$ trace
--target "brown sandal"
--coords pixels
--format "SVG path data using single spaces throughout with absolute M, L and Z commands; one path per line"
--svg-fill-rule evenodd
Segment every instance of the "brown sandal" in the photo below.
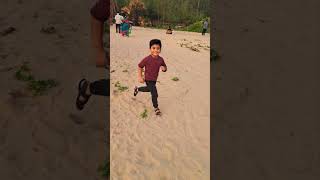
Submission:
M 155 108 L 155 110 L 154 110 L 156 114 L 157 115 L 161 115 L 161 112 L 159 108 Z
M 86 91 L 89 85 L 89 82 L 85 79 L 83 79 L 79 82 L 78 87 L 78 95 L 76 101 L 76 106 L 78 110 L 82 110 L 84 107 L 84 106 L 88 101 L 91 95 L 86 94 Z M 81 96 L 81 100 L 80 98 Z
M 139 87 L 135 86 L 134 91 L 134 95 L 135 97 L 138 93 L 138 88 Z

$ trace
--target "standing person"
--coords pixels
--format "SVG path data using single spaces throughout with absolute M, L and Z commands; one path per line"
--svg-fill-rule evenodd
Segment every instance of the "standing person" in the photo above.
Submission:
M 118 13 L 116 14 L 114 20 L 115 18 L 116 28 L 116 33 L 120 33 L 120 25 L 121 25 L 124 18 L 122 17 L 124 16 L 122 16 Z
M 150 51 L 150 55 L 144 58 L 138 65 L 138 81 L 141 83 L 146 83 L 146 86 L 142 87 L 137 87 L 137 85 L 134 89 L 134 96 L 135 96 L 140 92 L 151 92 L 153 106 L 155 111 L 156 115 L 160 115 L 161 114 L 160 110 L 158 106 L 158 94 L 156 86 L 156 84 L 160 68 L 163 72 L 167 72 L 167 67 L 163 58 L 159 56 L 159 55 L 161 51 L 161 41 L 157 39 L 154 39 L 150 41 L 149 45 Z M 145 70 L 145 75 L 143 79 L 142 74 L 143 67 Z
M 90 11 L 91 15 L 91 36 L 92 46 L 94 53 L 94 58 L 96 62 L 96 67 L 102 67 L 109 68 L 110 60 L 105 51 L 103 45 L 103 32 L 104 22 L 108 20 L 109 14 L 109 1 L 105 0 L 96 0 Z M 102 79 L 97 81 L 91 82 L 83 78 L 78 85 L 78 95 L 76 101 L 76 106 L 78 110 L 83 110 L 84 106 L 88 101 L 91 95 L 110 96 L 110 79 Z
M 202 35 L 206 35 L 205 34 L 208 28 L 208 24 L 209 24 L 207 19 L 205 19 L 205 21 L 203 23 L 203 28 Z
M 129 30 L 130 32 L 130 23 L 128 19 L 125 19 L 122 24 L 121 27 L 121 32 L 122 36 L 126 36 L 129 37 L 129 32 L 130 34 Z

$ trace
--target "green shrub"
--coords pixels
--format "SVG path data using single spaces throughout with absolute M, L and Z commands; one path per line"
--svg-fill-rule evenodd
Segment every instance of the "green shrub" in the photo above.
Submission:
M 148 114 L 147 109 L 143 109 L 145 110 L 140 114 L 140 117 L 144 119 L 145 117 L 146 119 L 148 115 L 147 112 Z
M 27 63 L 25 63 L 16 71 L 15 76 L 17 80 L 23 81 L 27 82 L 27 86 L 34 96 L 42 95 L 48 90 L 51 88 L 55 87 L 59 84 L 54 80 L 53 79 L 45 80 L 35 80 L 34 76 L 31 73 L 31 69 L 29 68 Z
M 179 81 L 179 78 L 177 77 L 173 77 L 172 80 L 175 81 Z

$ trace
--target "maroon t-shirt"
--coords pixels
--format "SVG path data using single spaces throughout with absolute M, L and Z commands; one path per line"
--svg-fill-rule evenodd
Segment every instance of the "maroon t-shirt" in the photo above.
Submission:
M 137 65 L 141 68 L 145 68 L 145 80 L 148 81 L 157 81 L 158 76 L 160 67 L 163 66 L 167 67 L 166 66 L 166 65 L 163 58 L 159 56 L 155 58 L 150 55 L 146 57 Z
M 105 21 L 109 18 L 110 11 L 109 6 L 109 0 L 94 0 L 93 4 L 90 11 L 92 16 L 99 20 L 100 21 L 104 22 Z

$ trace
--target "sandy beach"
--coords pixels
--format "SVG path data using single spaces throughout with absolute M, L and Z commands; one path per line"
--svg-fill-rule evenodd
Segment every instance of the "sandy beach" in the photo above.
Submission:
M 183 180 L 204 180 L 209 179 L 210 173 L 210 90 L 210 59 L 210 35 L 203 36 L 199 33 L 184 32 L 174 31 L 174 35 L 167 35 L 164 30 L 133 27 L 131 37 L 123 37 L 115 32 L 114 25 L 110 31 L 111 80 L 111 119 L 110 126 L 111 179 L 116 180 L 148 180 L 152 179 Z M 143 58 L 149 54 L 149 41 L 154 38 L 161 39 L 163 45 L 161 55 L 165 60 L 168 67 L 168 72 L 160 72 L 157 85 L 159 106 L 162 112 L 162 117 L 156 116 L 153 111 L 150 93 L 140 93 L 134 98 L 133 89 L 135 85 L 140 85 L 137 80 L 137 65 Z M 147 109 L 146 118 L 140 116 Z M 173 81 L 172 77 L 178 77 L 180 81 Z M 120 87 L 128 87 L 128 89 L 121 91 Z
M 11 26 L 16 30 L 6 35 L 1 34 L 0 49 L 0 80 L 2 84 L 0 88 L 0 169 L 1 179 L 11 180 L 18 179 L 32 179 L 37 180 L 64 179 L 68 180 L 73 179 L 82 180 L 95 179 L 101 179 L 97 171 L 97 167 L 102 164 L 107 152 L 105 144 L 104 131 L 104 122 L 107 118 L 106 113 L 106 99 L 93 97 L 82 112 L 77 111 L 75 107 L 75 100 L 77 93 L 77 83 L 82 77 L 91 80 L 95 80 L 105 76 L 105 72 L 96 68 L 93 61 L 89 57 L 90 51 L 89 30 L 89 2 L 67 1 L 43 1 L 33 0 L 31 1 L 1 1 L 0 27 L 1 33 Z M 14 75 L 18 68 L 26 61 L 35 79 L 55 79 L 60 85 L 48 90 L 44 95 L 33 97 L 26 88 L 26 83 L 17 80 Z

